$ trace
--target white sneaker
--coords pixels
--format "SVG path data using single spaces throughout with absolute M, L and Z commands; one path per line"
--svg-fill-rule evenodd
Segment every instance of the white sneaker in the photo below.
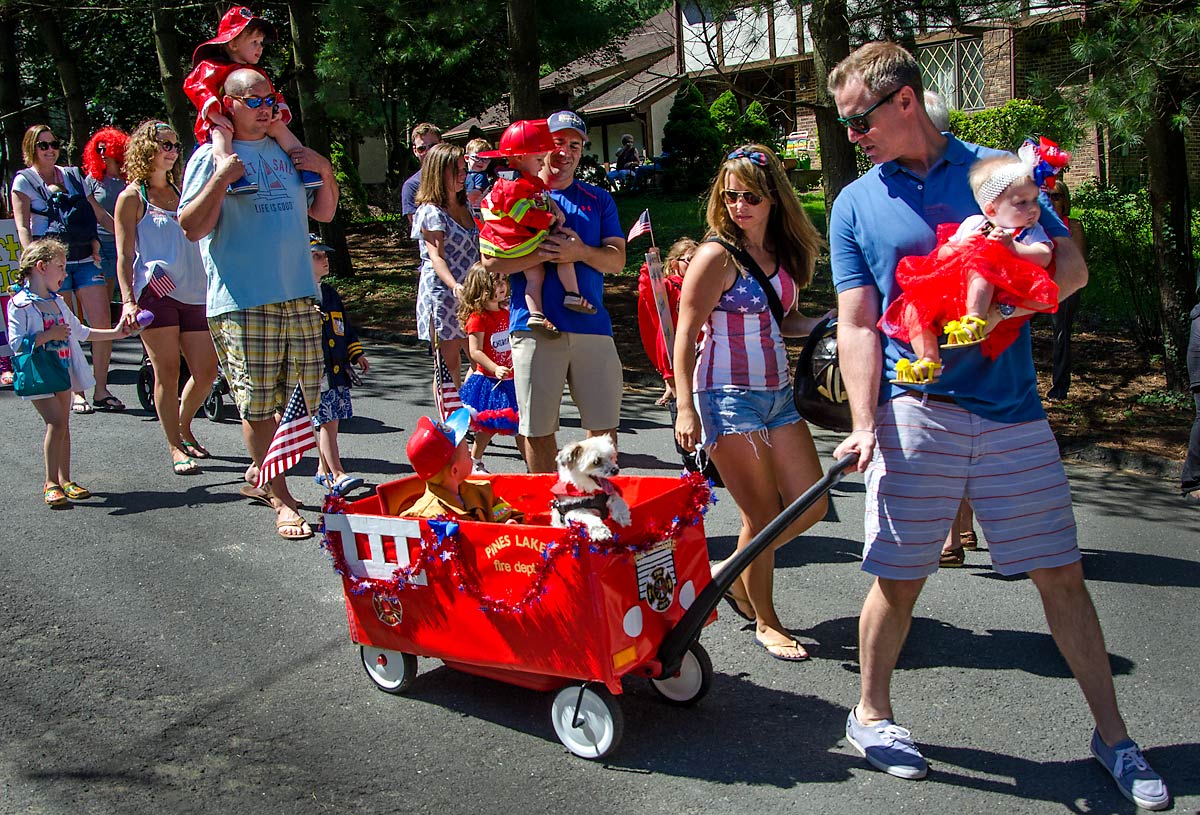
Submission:
M 485 465 L 482 459 L 473 459 L 472 474 L 490 474 L 490 472 Z

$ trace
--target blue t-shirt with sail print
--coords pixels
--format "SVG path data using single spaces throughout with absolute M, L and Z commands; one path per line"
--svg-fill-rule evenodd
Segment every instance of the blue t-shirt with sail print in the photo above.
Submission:
M 215 229 L 199 241 L 207 278 L 207 315 L 211 316 L 301 298 L 318 296 L 308 239 L 308 195 L 289 156 L 272 138 L 251 141 L 235 140 L 232 148 L 246 167 L 246 176 L 259 185 L 255 195 L 225 195 Z M 188 162 L 183 183 L 180 210 L 200 194 L 216 169 L 211 144 L 200 145 Z

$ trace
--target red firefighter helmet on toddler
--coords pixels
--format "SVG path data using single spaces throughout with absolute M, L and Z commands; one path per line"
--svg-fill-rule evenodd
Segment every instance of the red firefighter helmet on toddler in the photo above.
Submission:
M 197 65 L 206 58 L 219 62 L 228 62 L 227 58 L 219 46 L 231 41 L 252 24 L 262 30 L 266 39 L 275 40 L 276 34 L 274 26 L 263 18 L 257 16 L 246 6 L 234 6 L 227 11 L 220 21 L 217 36 L 197 46 L 193 55 L 193 66 Z
M 479 153 L 478 158 L 501 158 L 546 153 L 556 149 L 546 119 L 539 120 L 520 120 L 512 123 L 504 132 L 500 140 L 498 149 Z

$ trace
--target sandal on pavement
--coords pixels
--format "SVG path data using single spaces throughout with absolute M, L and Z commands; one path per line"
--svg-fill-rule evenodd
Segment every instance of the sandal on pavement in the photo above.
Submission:
M 586 314 L 593 314 L 597 313 L 597 309 L 577 292 L 565 292 L 563 303 L 564 307 L 574 312 Z
M 13 385 L 13 373 L 10 371 L 0 372 L 0 386 L 9 386 Z
M 961 531 L 959 541 L 962 549 L 967 550 L 976 550 L 979 548 L 977 534 L 972 530 Z
M 736 597 L 730 590 L 723 594 L 723 599 L 730 607 L 737 616 L 749 622 L 754 622 L 756 618 L 754 615 L 743 610 L 742 603 L 749 605 L 749 600 Z
M 963 546 L 960 546 L 941 552 L 939 564 L 940 568 L 958 568 L 965 566 L 965 555 Z
M 269 489 L 262 489 L 250 484 L 244 484 L 239 489 L 239 493 L 244 497 L 255 503 L 258 503 L 268 507 L 273 507 L 271 500 L 271 494 Z
M 941 363 L 930 359 L 925 356 L 914 363 L 906 358 L 902 358 L 897 362 L 895 370 L 895 377 L 889 381 L 893 384 L 930 384 L 936 381 L 940 377 Z
M 49 507 L 61 507 L 68 504 L 68 499 L 62 487 L 57 484 L 45 484 L 43 493 L 44 501 Z
M 72 481 L 66 481 L 61 484 L 62 492 L 71 500 L 84 500 L 92 497 L 92 493 L 87 489 Z
M 172 467 L 174 473 L 181 476 L 188 475 L 193 475 L 201 473 L 201 468 L 194 459 L 190 457 L 173 462 Z
M 328 491 L 332 491 L 333 487 L 333 482 L 331 474 L 320 473 L 316 473 L 313 477 L 314 482 Z
M 198 459 L 206 459 L 211 457 L 211 453 L 197 442 L 181 441 L 180 445 L 183 449 L 191 458 Z
M 527 327 L 531 330 L 536 332 L 547 338 L 558 338 L 561 333 L 557 327 L 547 319 L 543 313 L 539 312 L 531 312 L 527 322 Z
M 301 540 L 309 538 L 313 536 L 313 532 L 306 520 L 301 517 L 284 520 L 277 518 L 277 532 L 281 538 L 288 540 Z
M 353 491 L 363 486 L 364 480 L 360 477 L 345 474 L 330 486 L 330 491 L 339 496 L 343 497 L 348 493 Z
M 101 399 L 93 400 L 92 405 L 95 409 L 112 412 L 120 412 L 126 409 L 125 404 L 111 394 Z
M 967 313 L 959 320 L 951 321 L 945 325 L 944 332 L 947 336 L 946 343 L 940 346 L 944 349 L 966 347 L 982 343 L 986 337 L 988 320 Z
M 91 404 L 84 398 L 77 396 L 73 398 L 71 409 L 73 413 L 84 415 L 85 414 L 91 414 L 95 413 L 95 410 Z
M 810 659 L 810 655 L 802 645 L 794 640 L 776 643 L 766 643 L 756 635 L 755 640 L 756 644 L 765 650 L 772 658 L 782 661 L 795 662 L 806 661 Z

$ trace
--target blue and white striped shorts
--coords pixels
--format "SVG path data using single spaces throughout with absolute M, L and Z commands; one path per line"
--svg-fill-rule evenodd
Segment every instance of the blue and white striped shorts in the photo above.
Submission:
M 888 579 L 919 579 L 937 572 L 941 550 L 964 494 L 971 505 L 986 538 L 995 570 L 1004 576 L 1070 564 L 1080 559 L 1069 486 L 1054 436 L 1046 419 L 1012 424 L 989 421 L 958 406 L 905 395 L 883 404 L 877 412 L 876 451 L 866 473 L 867 488 L 863 571 Z

